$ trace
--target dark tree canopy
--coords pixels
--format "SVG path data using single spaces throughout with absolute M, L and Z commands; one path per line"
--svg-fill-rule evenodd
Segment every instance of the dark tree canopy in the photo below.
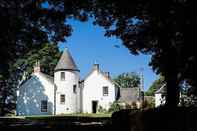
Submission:
M 119 0 L 115 1 L 108 0 L 106 1 L 98 1 L 95 8 L 94 12 L 96 21 L 95 23 L 101 26 L 104 26 L 106 30 L 106 36 L 115 36 L 121 39 L 123 43 L 131 52 L 133 54 L 143 53 L 152 55 L 152 59 L 150 64 L 154 70 L 158 73 L 160 73 L 164 76 L 167 83 L 167 93 L 166 104 L 171 107 L 177 105 L 179 101 L 179 96 L 180 84 L 183 80 L 187 82 L 196 88 L 196 78 L 194 75 L 196 64 L 196 56 L 195 49 L 193 44 L 196 40 L 195 33 L 191 33 L 196 31 L 196 9 L 195 5 L 192 1 L 186 0 L 153 0 L 149 1 L 135 0 L 131 1 L 131 0 L 124 1 Z

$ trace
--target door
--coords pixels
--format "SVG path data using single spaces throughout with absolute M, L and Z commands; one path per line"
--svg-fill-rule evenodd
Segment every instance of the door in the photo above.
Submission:
M 92 113 L 96 113 L 97 111 L 98 101 L 92 101 Z

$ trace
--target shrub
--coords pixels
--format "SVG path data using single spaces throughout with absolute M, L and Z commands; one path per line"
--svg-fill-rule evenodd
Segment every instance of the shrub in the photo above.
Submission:
M 109 110 L 107 111 L 112 112 L 116 112 L 124 108 L 117 103 L 119 102 L 113 102 L 110 106 Z
M 133 109 L 137 109 L 138 107 L 136 102 L 132 102 L 132 106 L 131 104 L 132 108 Z
M 126 102 L 125 109 L 132 109 L 131 105 L 127 103 Z
M 142 108 L 145 109 L 154 108 L 154 102 L 145 100 L 142 102 Z
M 106 109 L 101 106 L 99 106 L 97 111 L 100 113 L 106 113 L 108 111 Z

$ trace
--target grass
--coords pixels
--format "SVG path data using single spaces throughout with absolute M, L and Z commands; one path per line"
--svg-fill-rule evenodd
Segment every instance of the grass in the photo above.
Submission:
M 111 113 L 99 113 L 95 114 L 91 113 L 76 113 L 74 114 L 68 114 L 54 115 L 39 115 L 25 116 L 15 116 L 15 118 L 39 118 L 37 119 L 42 118 L 51 118 L 66 117 L 89 117 L 98 118 L 103 117 L 110 118 L 111 117 Z
M 41 120 L 48 121 L 53 120 L 51 121 L 56 120 L 64 120 L 79 121 L 77 120 L 82 121 L 89 121 L 93 120 L 98 121 L 107 119 L 107 120 L 111 119 L 111 115 L 113 114 L 109 113 L 99 113 L 95 114 L 91 113 L 78 113 L 74 114 L 69 114 L 53 115 L 40 115 L 24 116 L 15 116 L 10 118 L 14 118 L 28 120 Z
M 72 114 L 52 115 L 42 115 L 26 116 L 22 116 L 4 117 L 0 118 L 0 130 L 5 129 L 3 130 L 11 129 L 16 131 L 18 130 L 22 131 L 31 130 L 43 131 L 44 130 L 50 131 L 61 130 L 66 130 L 79 131 L 77 130 L 84 131 L 91 131 L 89 130 L 97 131 L 101 131 L 99 130 L 105 131 L 109 131 L 111 128 L 111 114 L 106 114 L 102 113 L 96 114 L 81 113 L 77 114 Z

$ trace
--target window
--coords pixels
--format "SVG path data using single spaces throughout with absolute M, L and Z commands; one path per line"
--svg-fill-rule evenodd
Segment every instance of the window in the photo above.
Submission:
M 103 89 L 103 96 L 108 96 L 108 86 L 104 86 Z
M 65 72 L 61 72 L 61 81 L 64 81 L 65 79 Z
M 42 100 L 41 103 L 41 112 L 47 112 L 47 100 Z
M 60 96 L 60 104 L 65 104 L 65 96 L 66 95 L 62 94 Z
M 73 85 L 73 93 L 77 93 L 77 85 Z

